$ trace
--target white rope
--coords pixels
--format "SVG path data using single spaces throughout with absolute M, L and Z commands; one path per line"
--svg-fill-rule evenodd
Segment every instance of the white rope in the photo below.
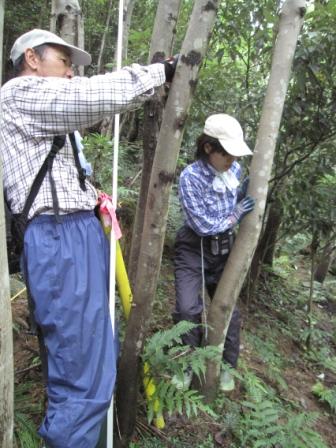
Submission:
M 109 298 L 110 314 L 113 332 L 114 336 L 115 328 L 115 284 L 116 256 L 116 241 L 114 238 L 114 234 L 111 229 L 110 260 L 110 285 Z M 112 193 L 112 202 L 114 207 L 117 208 L 118 167 L 119 137 L 120 115 L 115 115 L 114 128 L 114 141 L 113 164 Z M 124 7 L 123 0 L 119 0 L 118 31 L 117 45 L 116 66 L 117 70 L 121 69 L 122 59 L 122 48 L 123 26 L 123 17 Z M 113 397 L 107 415 L 107 435 L 106 444 L 107 448 L 113 448 L 113 410 L 114 402 Z

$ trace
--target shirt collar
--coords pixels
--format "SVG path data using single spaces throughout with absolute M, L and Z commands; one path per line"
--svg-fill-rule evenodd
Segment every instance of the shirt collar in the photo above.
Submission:
M 231 191 L 235 190 L 239 186 L 239 181 L 236 176 L 235 172 L 231 168 L 224 172 L 220 172 L 216 170 L 213 166 L 203 160 L 199 160 L 199 166 L 202 174 L 209 178 L 209 182 L 212 182 L 213 187 L 216 192 L 224 193 L 227 189 Z

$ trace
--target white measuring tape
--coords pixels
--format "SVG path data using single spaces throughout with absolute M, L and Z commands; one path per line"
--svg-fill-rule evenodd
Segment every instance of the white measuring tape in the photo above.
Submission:
M 116 259 L 116 241 L 114 237 L 114 233 L 111 228 L 110 249 L 110 271 L 109 302 L 110 312 L 113 334 L 115 333 L 115 281 Z M 117 198 L 118 176 L 118 163 L 119 141 L 120 115 L 116 113 L 115 117 L 114 128 L 114 140 L 113 161 L 112 196 L 112 202 L 115 209 L 117 208 Z M 123 16 L 124 4 L 123 0 L 119 0 L 118 31 L 117 44 L 116 67 L 117 70 L 121 69 L 122 59 L 122 48 L 123 26 Z M 111 402 L 107 416 L 107 431 L 106 448 L 113 448 L 113 412 L 114 400 L 112 396 Z

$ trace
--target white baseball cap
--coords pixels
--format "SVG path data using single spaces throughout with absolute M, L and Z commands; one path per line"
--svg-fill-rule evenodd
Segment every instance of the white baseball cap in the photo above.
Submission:
M 67 43 L 61 38 L 55 34 L 45 30 L 39 29 L 34 29 L 20 36 L 15 42 L 12 48 L 10 53 L 10 57 L 13 63 L 24 53 L 26 49 L 36 47 L 43 44 L 55 44 L 60 45 L 69 49 L 71 53 L 71 62 L 75 65 L 89 65 L 91 62 L 91 55 L 85 51 Z
M 244 141 L 243 132 L 239 122 L 233 117 L 223 113 L 219 114 L 210 115 L 206 120 L 203 132 L 207 135 L 218 139 L 221 144 L 227 153 L 237 157 L 251 155 L 252 152 Z

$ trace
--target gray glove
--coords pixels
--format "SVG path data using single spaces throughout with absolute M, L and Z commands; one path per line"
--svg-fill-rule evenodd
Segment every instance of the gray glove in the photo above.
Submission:
M 252 197 L 248 196 L 246 196 L 242 201 L 238 202 L 235 208 L 232 213 L 231 218 L 232 224 L 235 225 L 239 223 L 240 223 L 244 216 L 253 210 L 255 205 L 255 201 Z

